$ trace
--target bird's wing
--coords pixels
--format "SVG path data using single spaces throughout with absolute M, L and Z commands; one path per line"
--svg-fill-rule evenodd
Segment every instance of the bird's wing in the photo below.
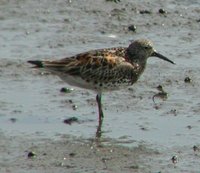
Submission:
M 61 72 L 62 74 L 66 74 L 74 76 L 79 76 L 87 80 L 110 81 L 114 80 L 113 76 L 115 76 L 119 79 L 120 78 L 130 78 L 134 76 L 134 66 L 129 63 L 124 59 L 125 55 L 125 48 L 108 48 L 110 49 L 105 49 L 89 51 L 90 52 L 83 53 L 67 58 L 55 61 L 30 61 L 28 62 L 36 65 L 36 67 L 43 67 L 57 73 Z

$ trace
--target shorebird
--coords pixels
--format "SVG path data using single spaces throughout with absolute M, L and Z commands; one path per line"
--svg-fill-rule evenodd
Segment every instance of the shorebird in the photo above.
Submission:
M 79 54 L 59 60 L 48 61 L 46 60 L 43 61 L 39 60 L 31 60 L 27 62 L 35 65 L 34 68 L 42 68 L 46 69 L 59 76 L 63 80 L 67 82 L 68 84 L 79 87 L 96 91 L 96 99 L 98 107 L 99 117 L 99 128 L 101 127 L 102 121 L 104 116 L 102 106 L 101 100 L 102 92 L 123 89 L 134 84 L 139 78 L 145 69 L 148 58 L 154 56 L 174 64 L 174 62 L 159 53 L 154 49 L 151 41 L 144 39 L 134 40 L 128 47 L 118 47 L 101 49 L 93 50 Z

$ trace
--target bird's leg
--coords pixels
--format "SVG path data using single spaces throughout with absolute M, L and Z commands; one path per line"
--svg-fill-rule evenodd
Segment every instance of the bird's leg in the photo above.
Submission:
M 96 133 L 96 138 L 97 140 L 101 138 L 102 134 L 102 129 L 101 131 L 102 125 L 102 120 L 100 121 L 99 122 Z
M 96 97 L 96 100 L 98 105 L 99 117 L 99 121 L 102 121 L 103 117 L 104 117 L 102 109 L 101 98 L 101 93 L 98 93 Z
M 98 93 L 96 97 L 97 104 L 98 104 L 99 118 L 99 122 L 96 134 L 96 137 L 100 137 L 101 135 L 101 128 L 103 120 L 104 115 L 103 114 L 101 100 L 101 93 Z

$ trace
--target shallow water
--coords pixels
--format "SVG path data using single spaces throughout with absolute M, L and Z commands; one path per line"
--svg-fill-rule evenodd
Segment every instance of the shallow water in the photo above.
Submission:
M 199 37 L 200 33 L 199 28 L 199 1 L 157 1 L 150 3 L 145 3 L 126 1 L 120 3 L 77 1 L 39 1 L 37 2 L 20 0 L 18 1 L 0 1 L 0 8 L 1 31 L 0 42 L 1 51 L 0 56 L 0 99 L 0 131 L 9 136 L 27 135 L 34 138 L 41 137 L 47 137 L 53 139 L 57 139 L 67 134 L 87 139 L 94 138 L 97 126 L 97 107 L 95 101 L 95 96 L 93 92 L 76 88 L 70 93 L 64 94 L 59 91 L 61 87 L 71 87 L 55 76 L 32 69 L 26 61 L 32 59 L 58 59 L 91 49 L 118 46 L 127 46 L 131 40 L 139 38 L 149 38 L 155 43 L 156 50 L 176 62 L 175 66 L 155 58 L 149 59 L 147 68 L 140 80 L 132 87 L 119 91 L 104 94 L 103 100 L 105 115 L 103 127 L 103 139 L 115 140 L 122 145 L 136 146 L 142 142 L 149 145 L 153 148 L 159 148 L 165 155 L 169 150 L 171 156 L 179 150 L 184 151 L 184 156 L 187 160 L 182 159 L 179 170 L 195 171 L 200 169 L 199 164 L 195 162 L 195 168 L 190 166 L 183 166 L 194 161 L 190 156 L 192 147 L 199 144 L 200 119 L 199 115 L 200 111 L 199 67 L 200 61 L 199 56 L 200 50 Z M 159 91 L 155 88 L 161 84 L 168 95 L 167 101 L 155 97 L 156 106 L 151 98 Z M 63 120 L 70 117 L 77 117 L 80 122 L 69 125 L 64 124 Z M 127 29 L 129 24 L 134 24 L 138 27 L 135 34 Z M 168 13 L 163 15 L 158 13 L 159 8 L 164 8 Z M 152 14 L 140 14 L 139 10 L 150 10 Z M 185 77 L 190 77 L 193 81 L 189 84 L 184 82 Z M 77 106 L 78 110 L 73 110 L 73 105 Z M 11 121 L 13 117 L 17 122 Z

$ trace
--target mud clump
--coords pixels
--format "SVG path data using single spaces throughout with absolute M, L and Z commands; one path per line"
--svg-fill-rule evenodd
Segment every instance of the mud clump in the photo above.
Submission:
M 106 2 L 113 2 L 117 3 L 121 1 L 119 0 L 106 0 Z
M 74 90 L 71 88 L 66 88 L 64 87 L 60 89 L 60 92 L 63 93 L 70 93 Z
M 140 10 L 139 13 L 142 14 L 150 14 L 153 13 L 149 10 Z
M 135 26 L 137 25 L 130 25 L 129 27 L 128 25 L 128 30 L 134 32 L 136 32 L 137 27 Z
M 36 157 L 36 153 L 32 151 L 30 151 L 29 153 L 28 151 L 27 158 L 29 158 L 30 159 Z
M 192 81 L 190 77 L 185 77 L 184 82 L 187 83 L 191 83 Z
M 167 13 L 164 9 L 160 9 L 158 10 L 159 14 L 166 14 Z
M 78 118 L 74 117 L 69 117 L 71 118 L 68 118 L 64 120 L 63 119 L 63 123 L 70 125 L 75 122 L 78 122 Z

